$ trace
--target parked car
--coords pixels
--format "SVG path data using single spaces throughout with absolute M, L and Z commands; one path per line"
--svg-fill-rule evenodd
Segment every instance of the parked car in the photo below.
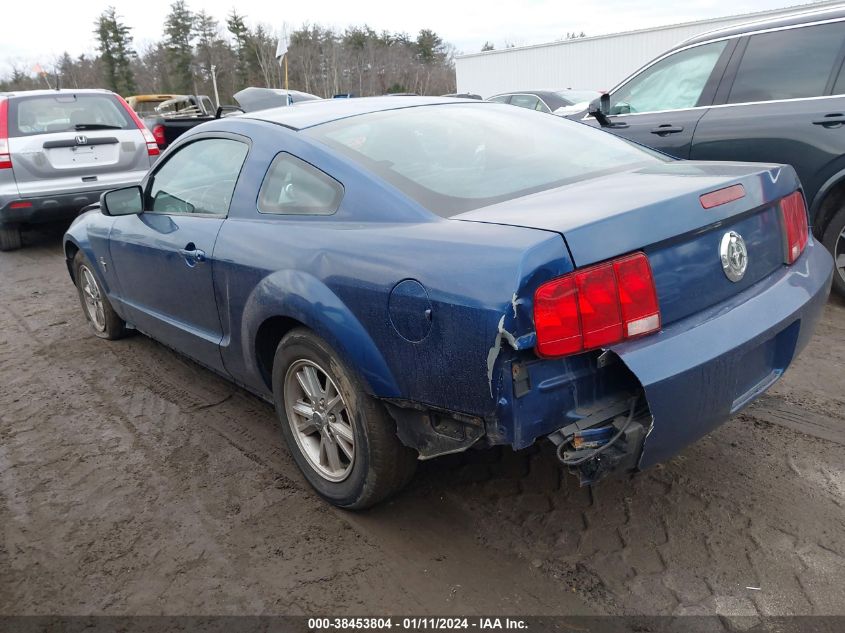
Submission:
M 490 97 L 488 101 L 507 104 L 548 113 L 552 113 L 562 116 L 578 115 L 582 116 L 589 103 L 601 95 L 600 91 L 584 90 L 574 90 L 569 89 L 557 91 L 527 91 L 501 94 Z
M 845 8 L 832 10 L 817 11 L 723 29 L 690 39 L 655 59 L 613 88 L 606 100 L 605 129 L 681 158 L 704 160 L 758 161 L 790 164 L 797 170 L 808 202 L 813 233 L 835 257 L 837 270 L 833 286 L 845 297 L 845 70 L 843 66 L 843 43 L 845 39 Z M 600 125 L 592 116 L 583 122 Z M 597 100 L 592 110 L 599 111 L 601 103 Z
M 307 102 L 321 100 L 319 96 L 306 92 L 294 90 L 275 89 L 258 87 L 248 87 L 234 94 L 235 101 L 240 105 L 242 109 L 249 112 L 258 110 Z
M 151 95 L 134 95 L 126 97 L 127 103 L 142 117 L 155 114 L 156 107 L 162 103 L 169 100 L 181 96 L 174 94 L 153 94 Z
M 154 110 L 156 114 L 173 117 L 208 116 L 214 115 L 216 110 L 210 98 L 205 95 L 178 95 L 159 103 Z
M 223 106 L 215 111 L 207 110 L 198 110 L 196 106 L 188 111 L 188 115 L 182 115 L 178 112 L 170 114 L 167 113 L 145 118 L 145 123 L 152 132 L 160 150 L 164 150 L 184 133 L 204 123 L 239 112 L 259 110 L 321 99 L 318 96 L 299 91 L 254 87 L 248 87 L 232 95 L 238 106 Z M 206 107 L 210 105 L 210 99 Z
M 96 202 L 103 190 L 139 183 L 159 153 L 155 140 L 135 113 L 121 97 L 106 90 L 37 90 L 0 93 L 0 251 L 12 250 L 21 247 L 21 227 L 25 225 L 72 218 L 86 205 Z
M 216 118 L 217 113 L 209 97 L 204 95 L 173 95 L 156 103 L 152 111 L 143 117 L 144 124 L 152 133 L 161 151 L 186 131 L 198 125 Z
M 452 93 L 443 95 L 442 96 L 446 97 L 459 98 L 481 100 L 482 98 L 480 95 L 472 93 Z
M 328 501 L 347 508 L 364 508 L 403 486 L 419 460 L 493 444 L 522 449 L 547 436 L 557 443 L 560 459 L 587 483 L 665 461 L 686 445 L 712 430 L 772 386 L 808 342 L 825 305 L 832 277 L 832 258 L 807 233 L 807 216 L 799 180 L 789 166 L 680 161 L 578 123 L 517 108 L 445 98 L 388 97 L 325 101 L 220 119 L 186 133 L 163 156 L 140 185 L 103 194 L 100 211 L 82 215 L 65 235 L 64 250 L 86 316 L 97 336 L 113 340 L 136 328 L 275 403 L 283 435 L 306 479 Z

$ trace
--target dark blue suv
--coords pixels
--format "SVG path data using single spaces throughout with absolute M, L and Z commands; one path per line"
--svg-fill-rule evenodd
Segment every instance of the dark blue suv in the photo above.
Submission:
M 594 103 L 583 122 L 597 126 L 601 123 L 607 130 L 684 159 L 784 163 L 794 166 L 804 187 L 814 233 L 834 255 L 837 270 L 833 287 L 845 297 L 845 67 L 845 7 L 832 10 L 810 12 L 713 31 L 686 41 L 644 66 Z

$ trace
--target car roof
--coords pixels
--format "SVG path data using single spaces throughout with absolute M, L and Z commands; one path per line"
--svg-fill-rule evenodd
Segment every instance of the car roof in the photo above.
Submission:
M 60 95 L 73 94 L 113 94 L 111 91 L 103 89 L 40 89 L 38 90 L 28 90 L 0 92 L 0 96 L 10 98 L 19 97 Z
M 827 9 L 811 10 L 786 16 L 744 23 L 707 32 L 682 41 L 674 49 L 722 38 L 742 35 L 746 33 L 761 30 L 774 29 L 841 18 L 845 18 L 845 6 L 841 6 Z
M 242 114 L 237 117 L 262 120 L 298 130 L 307 128 L 345 118 L 376 112 L 434 105 L 452 105 L 460 103 L 480 104 L 479 100 L 442 97 L 419 97 L 405 96 L 400 99 L 382 96 L 351 99 L 333 99 L 301 102 L 290 106 L 284 106 Z

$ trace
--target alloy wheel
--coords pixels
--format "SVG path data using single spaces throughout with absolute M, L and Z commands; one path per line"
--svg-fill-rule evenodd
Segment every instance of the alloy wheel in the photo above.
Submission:
M 301 359 L 292 363 L 286 373 L 284 383 L 284 400 L 288 423 L 298 446 L 312 468 L 321 476 L 330 482 L 340 482 L 348 477 L 355 463 L 356 447 L 352 414 L 335 382 L 324 369 L 312 361 Z
M 93 275 L 86 265 L 80 266 L 81 280 L 81 288 L 85 307 L 87 314 L 95 329 L 99 332 L 104 332 L 106 328 L 106 321 L 103 301 L 99 287 Z

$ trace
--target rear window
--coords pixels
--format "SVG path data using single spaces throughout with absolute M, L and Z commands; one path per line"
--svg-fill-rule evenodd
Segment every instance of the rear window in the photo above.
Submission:
M 131 129 L 135 126 L 125 109 L 111 94 L 58 94 L 17 98 L 10 100 L 9 115 L 9 136 L 22 136 L 101 129 Z
M 390 183 L 435 213 L 445 217 L 548 189 L 646 163 L 665 162 L 673 159 L 587 125 L 525 109 L 486 103 L 472 104 L 457 103 L 377 112 L 348 118 L 313 127 L 303 132 L 335 149 Z
M 144 101 L 140 102 L 137 102 L 134 107 L 135 112 L 141 116 L 151 116 L 156 114 L 156 107 L 160 105 L 164 101 Z

